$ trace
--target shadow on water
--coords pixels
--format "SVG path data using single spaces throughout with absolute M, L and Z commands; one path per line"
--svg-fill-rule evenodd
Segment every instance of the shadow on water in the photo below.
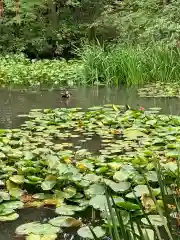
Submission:
M 127 104 L 133 107 L 143 106 L 146 109 L 150 107 L 161 107 L 163 113 L 180 115 L 180 100 L 177 98 L 140 98 L 138 97 L 136 88 L 127 88 L 123 87 L 119 88 L 96 88 L 98 87 L 90 88 L 85 88 L 81 87 L 79 88 L 71 89 L 72 97 L 69 99 L 61 99 L 61 90 L 56 90 L 48 91 L 50 90 L 27 91 L 23 89 L 16 89 L 12 90 L 4 89 L 0 89 L 0 107 L 1 111 L 0 118 L 0 128 L 17 128 L 26 120 L 23 118 L 18 118 L 17 115 L 28 113 L 32 109 L 56 108 L 67 107 L 67 108 L 76 107 L 88 108 L 97 105 L 101 105 L 110 103 L 123 105 Z M 33 221 L 44 221 L 44 219 L 53 218 L 55 215 L 54 211 L 44 208 L 35 209 L 31 208 L 19 211 L 20 217 L 16 221 L 10 222 L 0 223 L 0 240 L 20 240 L 20 238 L 16 238 L 14 234 L 16 227 L 22 224 Z M 99 147 L 99 139 L 94 139 L 94 138 L 87 143 L 82 143 L 84 148 L 91 146 L 89 150 L 92 151 L 97 151 Z M 59 237 L 58 240 L 66 238 L 63 237 Z M 73 140 L 77 142 L 77 139 Z
M 139 98 L 137 94 L 137 89 L 133 87 L 134 88 L 127 88 L 123 87 L 119 88 L 107 88 L 99 87 L 88 88 L 78 87 L 80 88 L 71 89 L 72 97 L 69 99 L 61 99 L 61 90 L 54 90 L 50 91 L 47 89 L 35 91 L 26 91 L 22 89 L 16 89 L 12 90 L 4 89 L 0 89 L 0 107 L 1 111 L 0 120 L 0 128 L 14 128 L 19 127 L 20 124 L 24 122 L 24 120 L 17 117 L 18 114 L 28 113 L 31 109 L 36 108 L 50 108 L 73 107 L 79 107 L 86 108 L 97 105 L 101 105 L 109 103 L 118 104 L 122 105 L 127 104 L 133 107 L 142 106 L 146 108 L 153 107 L 157 106 L 162 108 L 164 113 L 179 114 L 180 112 L 180 106 L 179 104 L 180 100 L 177 98 Z

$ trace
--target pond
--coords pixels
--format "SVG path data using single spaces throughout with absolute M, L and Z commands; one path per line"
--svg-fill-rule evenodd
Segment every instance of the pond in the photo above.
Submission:
M 138 108 L 141 106 L 147 109 L 151 107 L 158 107 L 162 108 L 161 112 L 167 114 L 172 114 L 179 115 L 180 111 L 179 98 L 142 98 L 138 97 L 136 88 L 127 88 L 123 87 L 119 88 L 102 88 L 104 87 L 96 88 L 81 88 L 70 89 L 72 96 L 70 99 L 62 99 L 61 96 L 62 90 L 52 90 L 50 91 L 47 89 L 35 91 L 26 91 L 23 89 L 15 89 L 11 90 L 5 89 L 0 89 L 0 107 L 1 111 L 0 120 L 0 129 L 11 129 L 18 128 L 27 118 L 19 118 L 18 115 L 23 114 L 28 114 L 31 109 L 43 109 L 68 108 L 79 107 L 86 109 L 90 107 L 108 104 L 129 105 L 134 108 Z M 40 221 L 42 222 L 48 219 L 57 216 L 48 208 L 30 208 L 19 210 L 18 212 L 20 216 L 16 221 L 0 223 L 0 240 L 11 240 L 16 239 L 14 233 L 18 226 L 27 222 L 36 221 Z M 98 136 L 93 137 L 87 142 L 89 143 L 81 141 L 83 139 L 78 139 L 78 143 L 76 145 L 77 139 L 71 139 L 71 141 L 75 147 L 79 146 L 81 142 L 81 148 L 85 148 L 92 152 L 98 151 L 100 147 Z M 72 239 L 70 235 L 66 239 Z M 57 239 L 65 239 L 60 237 Z
M 71 89 L 72 97 L 65 100 L 61 98 L 61 90 L 54 90 L 50 91 L 47 89 L 39 91 L 26 91 L 23 89 L 16 89 L 12 90 L 4 89 L 0 89 L 0 107 L 1 111 L 0 120 L 0 128 L 15 128 L 19 126 L 24 120 L 17 117 L 19 114 L 28 113 L 32 109 L 49 108 L 74 107 L 78 107 L 87 108 L 92 106 L 103 105 L 109 103 L 123 105 L 127 104 L 133 107 L 142 106 L 146 108 L 153 107 L 158 107 L 162 108 L 163 112 L 166 113 L 175 114 L 179 115 L 180 111 L 179 98 L 140 98 L 137 93 L 137 89 L 133 87 L 134 88 L 128 88 L 124 87 L 118 88 L 96 88 L 98 87 L 90 88 L 85 88 L 81 87 L 79 88 Z

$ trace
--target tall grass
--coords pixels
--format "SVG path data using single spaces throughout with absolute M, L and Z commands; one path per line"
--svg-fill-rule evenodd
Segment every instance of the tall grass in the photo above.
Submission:
M 169 82 L 180 82 L 180 51 L 176 49 L 163 45 L 156 46 L 156 45 L 149 47 L 145 48 L 141 46 L 127 46 L 115 45 L 105 49 L 103 46 L 97 45 L 85 45 L 79 52 L 83 67 L 81 68 L 79 74 L 81 83 L 92 84 L 96 83 L 99 84 L 111 85 L 128 84 L 126 85 L 135 84 L 139 84 L 146 83 L 154 81 Z

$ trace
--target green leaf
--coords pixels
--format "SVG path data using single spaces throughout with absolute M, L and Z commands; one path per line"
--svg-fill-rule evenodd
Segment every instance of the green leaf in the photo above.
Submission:
M 101 212 L 101 216 L 105 221 L 107 224 L 113 226 L 114 223 L 113 222 L 112 217 L 109 211 L 103 211 L 105 212 Z M 124 225 L 128 224 L 130 217 L 128 212 L 124 210 L 120 210 L 122 211 L 119 211 L 120 216 L 121 215 L 123 222 Z M 117 215 L 114 208 L 113 210 L 112 208 L 112 213 L 114 217 L 115 224 L 118 226 L 120 226 L 120 223 L 118 219 Z
M 26 236 L 26 240 L 41 240 L 41 238 L 42 240 L 41 235 L 29 234 L 31 235 Z
M 18 219 L 19 215 L 16 213 L 12 213 L 8 215 L 3 215 L 5 216 L 1 215 L 0 216 L 0 221 L 13 221 L 17 219 Z
M 4 186 L 5 185 L 3 181 L 1 179 L 0 181 L 0 186 Z
M 50 194 L 41 193 L 37 193 L 32 196 L 34 199 L 44 200 L 45 199 L 51 199 L 52 197 L 52 195 Z
M 122 201 L 124 202 L 116 202 L 116 204 L 117 206 L 122 208 L 126 210 L 133 211 L 141 209 L 139 208 L 141 207 L 137 204 L 132 203 L 127 201 Z
M 57 217 L 50 220 L 49 223 L 54 226 L 61 227 L 77 227 L 81 225 L 83 223 L 79 220 L 75 220 L 77 219 L 67 216 L 59 216 L 61 217 Z
M 150 221 L 153 226 L 162 226 L 166 224 L 167 224 L 167 220 L 166 217 L 162 217 L 159 215 L 148 215 L 148 217 Z M 149 224 L 146 218 L 142 218 L 141 220 L 144 224 L 149 225 Z
M 130 174 L 127 172 L 123 170 L 119 170 L 121 171 L 118 171 L 114 174 L 113 179 L 120 182 L 125 181 L 129 178 Z
M 9 202 L 5 202 L 1 204 L 0 207 L 2 204 L 3 207 L 7 209 L 11 209 L 15 210 L 18 209 L 22 209 L 24 207 L 24 203 L 20 201 L 7 201 Z
M 63 190 L 63 194 L 64 198 L 68 199 L 73 197 L 76 193 L 76 188 L 69 186 L 70 187 L 65 187 Z
M 10 177 L 10 180 L 15 183 L 18 184 L 23 184 L 24 182 L 24 176 L 22 175 L 12 175 L 14 176 Z
M 46 158 L 48 162 L 48 165 L 50 169 L 56 169 L 59 163 L 59 158 L 57 156 L 53 155 L 47 155 Z
M 97 174 L 86 174 L 83 178 L 84 180 L 89 181 L 92 183 L 98 183 L 98 182 L 101 178 L 102 177 L 95 175 Z
M 90 199 L 89 204 L 89 205 L 94 207 L 94 208 L 99 210 L 104 211 L 106 210 L 108 206 L 107 204 L 107 200 L 105 195 L 98 195 L 94 196 L 94 197 Z
M 61 206 L 57 208 L 56 208 L 55 212 L 58 214 L 62 215 L 66 215 L 71 216 L 69 215 L 74 215 L 76 210 L 76 206 L 67 205 L 63 205 Z
M 28 160 L 32 160 L 34 158 L 34 154 L 32 152 L 28 151 L 24 151 L 24 159 Z
M 103 185 L 99 184 L 92 184 L 86 191 L 85 189 L 85 193 L 86 195 L 91 197 L 95 195 L 103 195 L 105 193 L 105 189 Z
M 81 228 L 77 231 L 77 232 L 80 237 L 90 239 L 94 239 L 94 237 L 91 231 L 88 226 L 86 226 Z M 93 228 L 92 230 L 98 239 L 99 238 L 100 238 L 104 236 L 106 232 L 104 231 L 102 227 L 96 226 L 98 227 Z
M 20 197 L 23 193 L 23 192 L 19 187 L 18 185 L 14 183 L 9 180 L 6 181 L 7 190 L 9 191 L 10 195 L 18 199 L 19 197 L 20 199 Z
M 126 182 L 122 182 L 116 183 L 110 180 L 106 179 L 105 180 L 106 185 L 110 187 L 113 191 L 118 192 L 124 192 L 128 190 L 130 188 L 131 184 L 132 183 Z
M 10 196 L 9 193 L 2 191 L 0 191 L 0 198 L 1 198 L 6 201 L 10 200 Z
M 139 185 L 134 188 L 135 194 L 137 197 L 140 197 L 144 194 L 150 194 L 149 191 L 148 187 L 145 185 Z
M 52 175 L 49 175 L 49 177 L 48 175 L 42 183 L 41 186 L 42 189 L 48 191 L 46 190 L 51 190 L 56 184 L 56 177 Z
M 140 137 L 147 137 L 147 135 L 139 130 L 137 129 L 130 128 L 125 130 L 124 131 L 123 133 L 125 137 L 129 139 L 134 140 Z
M 153 182 L 158 182 L 157 173 L 154 171 L 149 171 L 148 173 L 147 171 L 146 178 L 147 180 Z
M 61 231 L 61 229 L 59 228 L 46 223 L 47 224 L 42 224 L 38 222 L 31 222 L 29 223 L 28 223 L 21 225 L 20 226 L 16 228 L 16 234 L 19 235 L 28 235 L 32 234 L 39 235 L 48 235 L 55 234 Z
M 45 235 L 29 234 L 31 235 L 26 236 L 26 240 L 56 240 L 57 238 L 57 234 Z

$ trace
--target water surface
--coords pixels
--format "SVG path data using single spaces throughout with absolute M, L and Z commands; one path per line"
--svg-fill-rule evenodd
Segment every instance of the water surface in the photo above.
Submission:
M 0 117 L 0 128 L 17 128 L 24 122 L 23 118 L 16 117 L 21 114 L 29 113 L 30 110 L 35 108 L 42 109 L 46 108 L 77 107 L 87 108 L 92 106 L 101 105 L 109 103 L 124 105 L 127 104 L 133 107 L 137 107 L 142 106 L 146 109 L 150 107 L 161 107 L 163 113 L 170 114 L 174 114 L 179 115 L 180 111 L 180 100 L 177 98 L 139 98 L 137 94 L 137 88 L 127 88 L 123 87 L 119 88 L 96 88 L 98 87 L 91 88 L 87 88 L 79 87 L 81 88 L 69 89 L 73 96 L 69 99 L 62 99 L 61 96 L 62 90 L 51 90 L 47 89 L 35 91 L 26 91 L 23 89 L 16 89 L 12 90 L 4 89 L 0 89 L 0 108 L 1 112 Z M 2 223 L 0 223 L 0 240 L 12 240 L 16 239 L 14 233 L 16 227 L 24 223 L 32 221 L 40 221 L 45 218 L 53 217 L 52 212 L 45 209 L 33 209 L 31 208 L 20 211 L 20 217 L 17 221 Z M 96 141 L 91 141 L 91 145 L 92 149 L 97 145 Z
M 78 107 L 87 108 L 92 106 L 101 105 L 109 103 L 118 104 L 122 105 L 127 104 L 133 107 L 142 106 L 146 108 L 153 107 L 161 107 L 164 113 L 179 114 L 180 112 L 180 100 L 177 98 L 139 98 L 137 94 L 137 88 L 127 88 L 123 87 L 119 88 L 103 88 L 105 87 L 97 88 L 98 87 L 90 88 L 85 88 L 81 87 L 79 88 L 71 89 L 72 97 L 69 99 L 62 99 L 61 96 L 62 90 L 51 90 L 47 89 L 35 91 L 26 91 L 23 89 L 16 89 L 12 90 L 4 89 L 0 89 L 0 108 L 1 112 L 0 117 L 0 128 L 15 128 L 19 126 L 24 120 L 17 117 L 18 114 L 28 113 L 31 109 L 36 108 L 50 108 L 73 107 Z

